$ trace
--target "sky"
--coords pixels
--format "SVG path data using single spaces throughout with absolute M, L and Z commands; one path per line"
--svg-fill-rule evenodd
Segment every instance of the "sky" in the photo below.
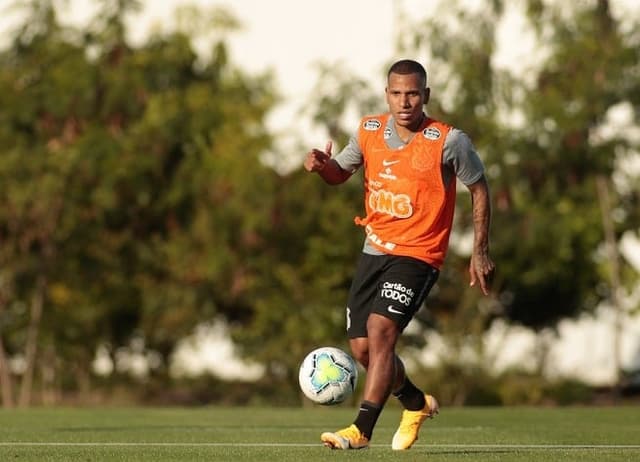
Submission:
M 397 12 L 401 10 L 414 22 L 436 13 L 436 6 L 444 2 L 433 0 L 324 0 L 320 1 L 280 0 L 142 0 L 143 11 L 129 21 L 132 42 L 141 42 L 154 30 L 169 30 L 173 27 L 176 8 L 188 5 L 196 5 L 204 9 L 222 7 L 232 13 L 243 25 L 243 29 L 230 35 L 231 59 L 244 70 L 257 73 L 270 69 L 274 70 L 279 88 L 286 99 L 283 105 L 274 112 L 269 122 L 274 131 L 298 130 L 308 132 L 309 128 L 296 112 L 310 96 L 316 75 L 315 64 L 320 60 L 342 66 L 347 66 L 348 70 L 380 87 L 381 97 L 384 87 L 384 64 L 395 59 L 392 37 L 403 34 Z M 519 2 L 508 2 L 506 20 L 498 26 L 499 47 L 494 61 L 498 66 L 513 69 L 523 68 L 522 63 L 531 62 L 539 52 L 515 7 Z M 86 24 L 95 14 L 100 3 L 96 0 L 54 0 L 61 21 L 77 25 Z M 10 6 L 18 0 L 0 0 L 0 47 L 7 45 L 10 35 L 4 32 L 19 21 L 20 13 Z M 611 6 L 617 16 L 624 16 L 624 11 L 638 0 L 611 0 Z M 470 11 L 483 8 L 489 0 L 463 0 Z M 312 138 L 309 143 L 324 146 L 325 140 Z M 407 56 L 424 62 L 425 56 Z
M 187 5 L 198 5 L 204 8 L 223 7 L 232 13 L 243 24 L 243 29 L 230 36 L 231 58 L 246 71 L 258 72 L 271 68 L 275 69 L 281 88 L 292 101 L 306 97 L 310 90 L 314 75 L 313 64 L 320 58 L 332 62 L 344 60 L 351 69 L 356 69 L 363 75 L 381 75 L 380 64 L 391 57 L 392 49 L 390 39 L 394 19 L 393 4 L 417 3 L 415 0 L 324 0 L 316 2 L 289 0 L 175 0 L 153 1 L 146 0 L 144 4 L 144 9 L 131 26 L 133 41 L 141 41 L 151 30 L 172 28 L 175 7 Z M 93 0 L 65 0 L 59 0 L 60 20 L 78 24 L 86 24 L 95 11 L 97 2 Z M 9 14 L 2 12 L 0 7 L 0 30 L 6 29 L 18 17 L 17 13 Z M 0 0 L 1 6 L 13 0 Z
M 320 61 L 346 67 L 348 72 L 370 82 L 375 89 L 378 85 L 382 99 L 384 87 L 384 64 L 401 57 L 394 54 L 392 37 L 401 36 L 403 30 L 398 11 L 410 16 L 413 23 L 435 14 L 443 0 L 332 0 L 313 1 L 290 0 L 142 0 L 143 10 L 129 20 L 130 41 L 141 44 L 152 31 L 168 31 L 175 27 L 175 10 L 180 7 L 195 5 L 206 11 L 215 8 L 223 8 L 233 14 L 242 24 L 242 29 L 229 35 L 230 57 L 237 66 L 250 73 L 259 73 L 273 69 L 279 90 L 285 99 L 271 114 L 266 122 L 275 136 L 281 152 L 290 152 L 296 141 L 302 139 L 311 147 L 322 147 L 327 143 L 325 131 L 315 127 L 298 112 L 311 97 L 317 74 L 316 64 Z M 517 7 L 520 2 L 507 2 L 505 20 L 498 26 L 498 47 L 494 59 L 494 65 L 520 73 L 543 52 L 535 44 Z M 95 15 L 100 4 L 99 0 L 55 0 L 60 21 L 78 26 L 86 25 Z M 3 33 L 19 21 L 20 13 L 10 6 L 18 0 L 0 0 L 0 48 L 8 43 L 11 34 Z M 611 0 L 611 6 L 616 16 L 624 16 L 624 11 L 638 0 Z M 488 0 L 463 0 L 470 12 L 485 8 Z M 425 56 L 401 56 L 421 60 L 430 71 Z M 355 128 L 358 114 L 353 114 L 351 118 Z M 334 145 L 335 153 L 341 147 Z M 437 95 L 438 88 L 431 90 Z M 300 162 L 294 158 L 290 162 Z
M 268 121 L 273 131 L 286 136 L 291 130 L 311 134 L 310 145 L 325 145 L 324 133 L 311 128 L 304 118 L 300 118 L 298 110 L 310 97 L 316 78 L 316 65 L 320 60 L 340 66 L 346 66 L 348 71 L 379 86 L 382 98 L 384 86 L 384 65 L 395 58 L 392 37 L 402 33 L 396 11 L 411 12 L 413 22 L 434 13 L 436 0 L 324 0 L 315 2 L 298 0 L 176 0 L 154 1 L 146 0 L 143 4 L 143 11 L 130 21 L 131 41 L 140 43 L 154 30 L 169 30 L 175 25 L 174 14 L 177 7 L 196 4 L 204 9 L 223 7 L 230 12 L 241 22 L 243 29 L 229 36 L 230 58 L 245 71 L 259 73 L 270 69 L 274 70 L 278 86 L 285 99 L 284 104 L 275 110 Z M 94 14 L 99 3 L 95 0 L 56 0 L 60 21 L 77 25 L 87 24 Z M 0 0 L 0 31 L 6 30 L 19 19 L 19 13 L 6 7 L 14 0 Z M 530 48 L 521 43 L 519 47 L 505 50 L 500 59 L 505 63 L 518 62 Z M 484 2 L 480 0 L 466 0 L 471 8 L 481 8 Z M 8 34 L 0 34 L 0 46 L 7 45 Z M 519 30 L 517 22 L 510 21 L 512 34 Z M 423 61 L 423 56 L 408 56 Z

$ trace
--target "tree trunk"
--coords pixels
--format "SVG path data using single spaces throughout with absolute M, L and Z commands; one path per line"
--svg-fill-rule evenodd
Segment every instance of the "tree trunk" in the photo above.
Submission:
M 25 358 L 26 366 L 21 384 L 18 402 L 19 407 L 26 407 L 30 405 L 31 400 L 36 359 L 37 359 L 37 347 L 44 302 L 47 281 L 45 275 L 39 275 L 32 300 L 30 312 L 30 320 L 27 333 L 27 337 L 25 349 Z
M 614 310 L 615 316 L 613 331 L 613 360 L 616 371 L 613 387 L 614 391 L 619 392 L 622 371 L 621 356 L 621 337 L 623 317 L 623 311 L 619 297 L 621 291 L 620 272 L 620 257 L 613 223 L 610 212 L 612 206 L 610 202 L 609 187 L 607 178 L 602 175 L 597 175 L 596 180 L 597 192 L 601 210 L 606 249 L 610 265 L 610 269 L 609 273 L 611 294 L 610 298 L 610 302 Z
M 2 333 L 0 329 L 0 402 L 4 408 L 13 408 L 15 404 L 14 397 L 14 392 L 13 381 L 5 348 L 4 347 L 4 341 Z M 7 284 L 0 284 L 0 320 L 5 312 L 9 292 Z M 6 283 L 7 278 L 3 277 L 0 279 L 0 283 L 4 282 Z
M 58 363 L 55 349 L 50 345 L 48 345 L 42 355 L 42 360 L 39 362 L 40 366 L 42 380 L 41 401 L 43 405 L 48 406 L 56 405 L 59 401 L 59 396 L 60 394 L 57 385 L 57 375 Z
M 13 389 L 13 384 L 4 347 L 2 336 L 0 332 L 0 390 L 2 407 L 7 408 L 14 408 Z M 2 307 L 0 307 L 0 314 L 2 311 Z

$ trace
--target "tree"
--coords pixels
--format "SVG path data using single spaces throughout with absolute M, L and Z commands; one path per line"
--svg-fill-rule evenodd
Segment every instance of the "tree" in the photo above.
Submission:
M 337 191 L 306 172 L 298 169 L 278 177 L 273 202 L 273 219 L 271 231 L 264 237 L 270 245 L 267 251 L 255 257 L 261 276 L 252 292 L 251 315 L 232 329 L 233 337 L 244 354 L 266 365 L 266 379 L 280 388 L 297 389 L 297 375 L 300 362 L 308 352 L 320 345 L 340 345 L 347 348 L 344 332 L 344 306 L 351 281 L 351 272 L 362 244 L 362 233 L 353 223 L 353 217 L 362 213 L 360 181 L 355 177 Z M 360 104 L 359 95 L 372 105 L 373 98 L 367 98 L 367 88 L 361 80 L 353 79 L 347 74 L 337 76 L 329 72 L 329 67 L 320 66 L 317 89 L 312 93 L 319 97 L 306 106 L 313 110 L 305 114 L 320 124 L 325 122 L 335 149 L 347 142 L 349 134 L 339 119 L 349 104 Z M 297 156 L 301 155 L 308 150 L 307 140 L 301 140 L 297 148 Z M 283 398 L 292 394 L 279 393 Z
M 168 371 L 166 366 L 175 344 L 201 322 L 221 314 L 232 320 L 243 317 L 246 289 L 257 276 L 250 257 L 261 251 L 261 237 L 271 226 L 270 198 L 276 174 L 260 162 L 260 155 L 271 144 L 262 122 L 276 100 L 270 75 L 247 76 L 229 61 L 223 33 L 235 27 L 231 16 L 216 10 L 208 20 L 222 33 L 212 44 L 211 55 L 203 64 L 191 47 L 193 37 L 182 31 L 152 37 L 137 49 L 127 44 L 124 17 L 137 9 L 138 1 L 104 1 L 103 10 L 87 30 L 62 29 L 49 2 L 33 2 L 34 9 L 10 48 L 0 54 L 0 121 L 0 194 L 5 205 L 0 213 L 0 256 L 2 260 L 0 356 L 3 404 L 13 403 L 12 375 L 4 368 L 9 357 L 26 359 L 19 404 L 34 402 L 33 387 L 45 392 L 51 388 L 86 391 L 91 388 L 91 363 L 98 347 L 103 345 L 112 355 L 141 338 L 148 356 L 157 358 L 151 373 L 166 381 Z

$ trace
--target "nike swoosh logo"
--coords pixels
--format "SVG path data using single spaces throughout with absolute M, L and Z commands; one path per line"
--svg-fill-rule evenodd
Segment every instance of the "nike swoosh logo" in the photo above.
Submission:
M 393 314 L 403 314 L 405 313 L 396 309 L 391 305 L 387 307 L 387 311 Z
M 383 164 L 384 167 L 387 167 L 396 164 L 400 162 L 400 160 L 391 161 L 383 160 L 382 164 Z

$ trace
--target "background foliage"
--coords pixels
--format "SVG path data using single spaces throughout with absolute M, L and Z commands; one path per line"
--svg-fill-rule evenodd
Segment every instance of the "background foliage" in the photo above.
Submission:
M 337 190 L 299 169 L 279 174 L 262 159 L 276 145 L 264 121 L 280 100 L 271 74 L 249 75 L 234 63 L 225 40 L 240 23 L 224 11 L 184 13 L 185 26 L 172 33 L 152 36 L 140 47 L 127 44 L 124 18 L 139 9 L 139 1 L 103 0 L 101 12 L 85 30 L 61 26 L 51 0 L 25 1 L 29 16 L 0 56 L 0 295 L 0 380 L 3 406 L 59 402 L 71 396 L 85 400 L 99 392 L 109 397 L 123 384 L 148 399 L 175 390 L 186 394 L 260 400 L 294 395 L 299 358 L 319 344 L 344 345 L 343 305 L 363 238 L 351 219 L 361 211 L 361 185 L 357 176 Z M 428 107 L 430 114 L 458 126 L 471 136 L 486 164 L 494 201 L 491 251 L 498 268 L 493 297 L 484 300 L 467 287 L 465 240 L 471 231 L 469 196 L 461 189 L 452 250 L 438 284 L 414 328 L 402 341 L 408 355 L 426 345 L 430 329 L 441 331 L 451 351 L 440 371 L 426 371 L 420 376 L 452 402 L 472 402 L 477 391 L 492 390 L 499 402 L 513 403 L 529 377 L 516 372 L 514 386 L 505 390 L 464 362 L 462 351 L 470 346 L 482 358 L 482 333 L 497 318 L 539 331 L 555 327 L 559 320 L 592 310 L 602 301 L 612 302 L 638 285 L 638 274 L 615 252 L 615 243 L 626 233 L 636 233 L 640 225 L 640 181 L 624 164 L 638 158 L 638 143 L 623 135 L 599 136 L 611 110 L 628 106 L 637 125 L 640 94 L 640 42 L 638 18 L 625 18 L 626 28 L 612 15 L 608 1 L 583 2 L 564 8 L 534 0 L 523 2 L 545 56 L 539 67 L 517 75 L 495 66 L 496 24 L 504 13 L 504 2 L 488 2 L 482 14 L 471 17 L 457 2 L 450 2 L 447 15 L 412 23 L 398 43 L 398 55 L 426 55 L 433 97 Z M 177 343 L 201 324 L 223 319 L 242 355 L 266 366 L 262 383 L 227 387 L 211 376 L 178 384 L 168 371 Z M 344 114 L 354 108 L 363 113 L 384 110 L 381 88 L 370 88 L 362 77 L 337 72 L 329 65 L 319 68 L 317 90 L 310 97 L 307 114 L 340 146 L 354 131 Z M 105 379 L 92 374 L 96 350 L 106 351 L 117 367 L 123 351 L 141 352 L 150 370 L 142 381 L 121 366 Z M 217 31 L 207 56 L 197 57 L 192 44 L 201 29 L 196 23 Z M 279 156 L 301 156 L 309 147 L 301 140 L 300 152 L 280 152 Z

